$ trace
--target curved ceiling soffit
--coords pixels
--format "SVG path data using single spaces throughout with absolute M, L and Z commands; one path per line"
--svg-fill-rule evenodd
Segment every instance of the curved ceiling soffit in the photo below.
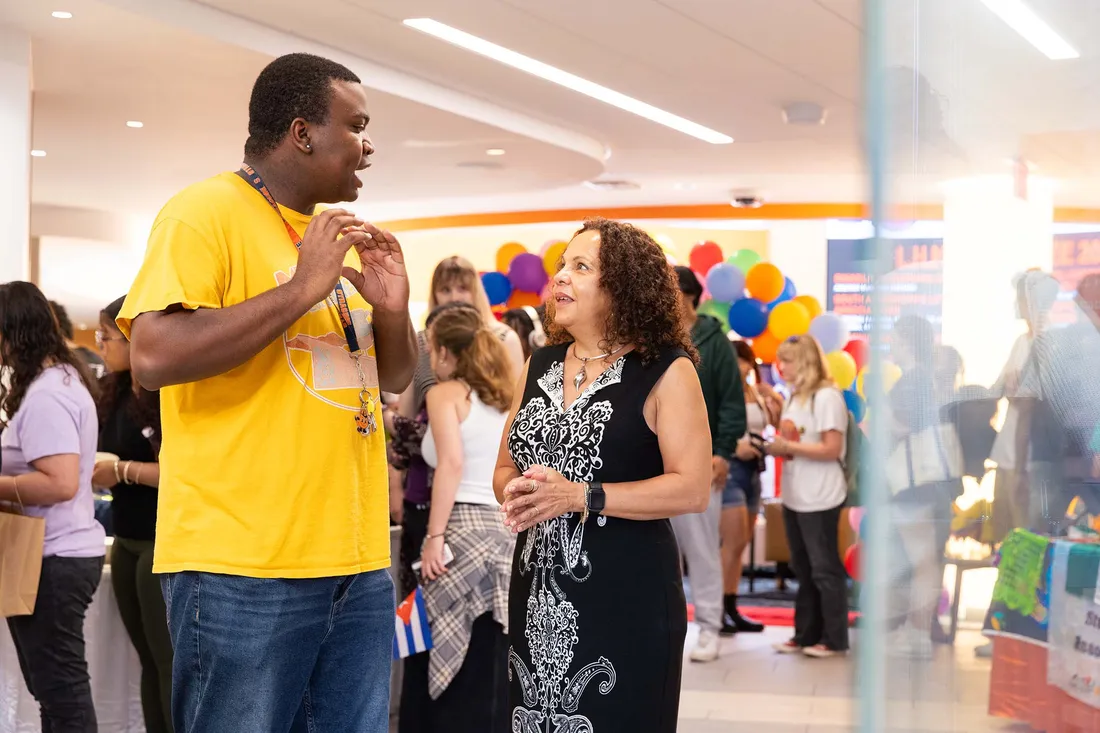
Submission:
M 371 88 L 589 157 L 603 166 L 607 158 L 607 147 L 598 140 L 405 73 L 328 46 L 265 26 L 250 20 L 189 0 L 100 0 L 123 10 L 148 17 L 195 34 L 272 56 L 296 52 L 308 52 L 334 60 L 353 70 Z

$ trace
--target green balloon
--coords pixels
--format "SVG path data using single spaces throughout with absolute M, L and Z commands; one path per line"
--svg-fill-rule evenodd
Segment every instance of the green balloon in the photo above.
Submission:
M 728 332 L 730 328 L 728 320 L 730 307 L 729 303 L 722 303 L 711 299 L 700 304 L 698 311 L 699 314 L 713 317 L 719 320 L 722 324 L 723 330 Z
M 753 250 L 741 249 L 734 253 L 726 260 L 728 264 L 738 267 L 743 273 L 747 273 L 750 268 L 756 264 L 762 261 L 762 256 Z

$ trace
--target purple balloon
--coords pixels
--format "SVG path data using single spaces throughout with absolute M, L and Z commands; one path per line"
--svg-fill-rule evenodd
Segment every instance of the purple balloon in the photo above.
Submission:
M 706 277 L 706 287 L 711 296 L 719 302 L 732 303 L 744 297 L 745 277 L 744 273 L 734 265 L 723 263 L 711 268 Z
M 760 335 L 767 329 L 768 321 L 768 307 L 758 300 L 751 298 L 742 298 L 731 304 L 729 312 L 729 322 L 730 328 L 743 338 L 754 338 Z
M 810 326 L 809 332 L 819 343 L 822 349 L 826 354 L 843 349 L 848 342 L 850 334 L 841 317 L 832 312 L 826 312 L 813 319 Z
M 549 280 L 542 258 L 535 254 L 525 253 L 517 255 L 512 261 L 509 270 L 508 277 L 515 289 L 523 292 L 539 294 Z

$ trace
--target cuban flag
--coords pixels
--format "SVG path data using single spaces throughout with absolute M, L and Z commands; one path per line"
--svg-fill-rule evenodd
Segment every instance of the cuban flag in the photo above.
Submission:
M 398 606 L 395 617 L 395 634 L 393 644 L 393 659 L 397 660 L 432 649 L 433 643 L 424 598 L 419 586 Z

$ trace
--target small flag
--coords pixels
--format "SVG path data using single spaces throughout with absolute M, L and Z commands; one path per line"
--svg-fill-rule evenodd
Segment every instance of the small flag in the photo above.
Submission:
M 393 659 L 397 660 L 432 649 L 433 643 L 422 590 L 419 586 L 398 606 L 395 616 L 395 635 L 393 643 Z

